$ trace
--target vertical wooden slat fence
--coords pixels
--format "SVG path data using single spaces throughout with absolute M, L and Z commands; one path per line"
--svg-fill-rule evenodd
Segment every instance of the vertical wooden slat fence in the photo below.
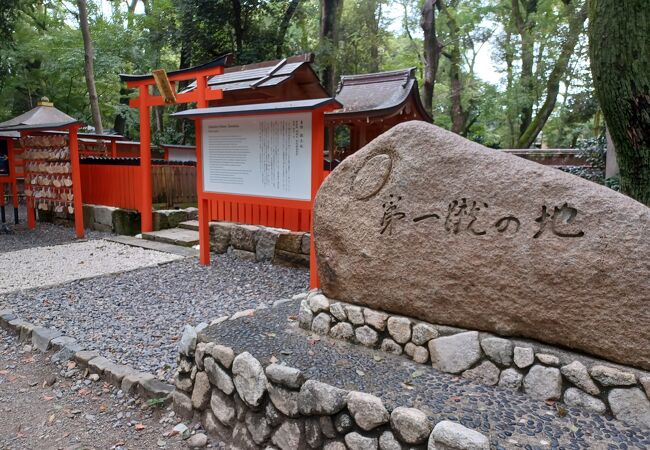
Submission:
M 139 209 L 140 170 L 138 165 L 110 164 L 81 164 L 82 195 L 85 203 L 110 206 L 127 209 Z M 254 225 L 261 225 L 298 231 L 310 231 L 311 210 L 305 209 L 266 206 L 253 203 L 231 202 L 211 200 L 211 221 L 226 221 Z M 154 165 L 152 169 L 153 185 L 153 202 L 173 205 L 193 203 L 197 202 L 196 183 L 196 167 L 189 165 Z

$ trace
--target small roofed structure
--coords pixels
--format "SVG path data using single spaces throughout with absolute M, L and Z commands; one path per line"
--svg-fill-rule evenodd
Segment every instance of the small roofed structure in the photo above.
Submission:
M 414 68 L 359 75 L 343 75 L 337 91 L 336 100 L 345 106 L 326 115 L 326 125 L 328 129 L 327 144 L 330 158 L 340 160 L 353 153 L 381 134 L 401 122 L 412 120 L 421 120 L 431 123 L 432 119 L 421 102 Z M 340 126 L 344 126 L 344 134 L 349 133 L 349 142 L 335 147 L 336 142 L 341 140 L 339 136 L 335 137 L 341 130 Z
M 292 101 L 323 98 L 328 96 L 312 66 L 315 57 L 311 52 L 282 59 L 238 66 L 226 67 L 223 74 L 211 77 L 208 81 L 208 88 L 215 90 L 223 90 L 223 99 L 210 102 L 209 106 L 228 106 L 285 101 Z M 192 83 L 184 92 L 190 92 L 196 88 L 196 83 Z
M 74 125 L 82 125 L 79 121 L 57 109 L 45 97 L 36 107 L 27 112 L 7 121 L 0 123 L 0 132 L 18 131 L 55 130 L 65 128 Z

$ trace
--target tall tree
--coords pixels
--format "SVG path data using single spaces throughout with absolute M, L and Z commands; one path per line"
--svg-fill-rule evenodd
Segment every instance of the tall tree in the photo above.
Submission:
M 290 0 L 280 22 L 278 33 L 276 39 L 276 58 L 280 59 L 283 55 L 283 49 L 285 42 L 286 34 L 292 19 L 296 12 L 300 3 L 300 0 Z
M 617 159 L 620 169 L 621 191 L 650 207 L 650 9 L 646 0 L 591 0 L 589 10 L 589 37 L 591 65 L 596 93 L 617 152 Z
M 433 100 L 435 84 L 438 70 L 440 57 L 443 46 L 437 37 L 436 28 L 436 6 L 437 0 L 424 0 L 421 12 L 421 20 L 420 24 L 424 34 L 423 45 L 423 50 L 425 66 L 424 71 L 423 100 L 424 105 L 428 112 L 433 116 Z
M 336 87 L 336 50 L 338 43 L 338 31 L 341 13 L 343 6 L 343 0 L 320 0 L 320 52 L 322 60 L 320 79 L 328 93 L 333 95 Z
M 518 143 L 518 148 L 529 148 L 534 142 L 543 128 L 553 111 L 555 107 L 560 88 L 560 84 L 563 80 L 569 66 L 569 63 L 584 27 L 587 16 L 587 1 L 585 0 L 576 10 L 570 0 L 562 0 L 566 2 L 566 7 L 569 11 L 569 23 L 568 30 L 561 45 L 559 55 L 547 79 L 545 89 L 546 95 L 534 118 L 528 121 L 528 112 L 525 110 L 526 127 L 522 128 Z
M 89 28 L 87 5 L 86 0 L 77 0 L 79 15 L 79 21 L 81 32 L 83 37 L 84 51 L 84 66 L 86 83 L 88 91 L 91 113 L 96 133 L 103 134 L 103 129 L 98 97 L 96 88 L 93 61 L 94 54 L 92 41 Z

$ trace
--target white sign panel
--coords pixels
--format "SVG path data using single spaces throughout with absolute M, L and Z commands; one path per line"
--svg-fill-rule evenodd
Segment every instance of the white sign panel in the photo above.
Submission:
M 264 116 L 204 119 L 202 123 L 203 188 L 205 192 L 234 194 L 302 200 L 311 200 L 311 112 Z

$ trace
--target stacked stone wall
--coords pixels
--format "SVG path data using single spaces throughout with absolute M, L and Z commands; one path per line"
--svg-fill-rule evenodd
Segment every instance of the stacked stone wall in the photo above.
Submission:
M 173 403 L 176 413 L 185 418 L 199 418 L 206 431 L 229 444 L 231 448 L 296 450 L 305 449 L 346 450 L 439 449 L 477 450 L 490 449 L 487 436 L 450 421 L 443 421 L 433 425 L 425 413 L 415 408 L 397 407 L 390 412 L 379 397 L 361 392 L 348 391 L 311 379 L 307 380 L 300 370 L 279 364 L 270 364 L 265 367 L 247 351 L 237 354 L 230 348 L 214 342 L 197 342 L 197 332 L 190 326 L 186 326 L 181 342 Z
M 298 319 L 300 327 L 320 335 L 325 335 L 397 355 L 404 354 L 419 363 L 430 364 L 436 369 L 484 384 L 521 391 L 535 399 L 546 401 L 563 401 L 567 406 L 584 408 L 603 414 L 610 414 L 630 424 L 650 428 L 650 373 L 533 342 L 496 336 L 491 334 L 428 323 L 330 299 L 314 290 L 301 303 Z
M 258 261 L 272 262 L 278 264 L 302 267 L 309 267 L 310 249 L 310 234 L 303 232 L 295 232 L 287 230 L 254 225 L 246 225 L 229 222 L 210 222 L 211 250 L 217 253 L 231 253 L 240 258 Z

